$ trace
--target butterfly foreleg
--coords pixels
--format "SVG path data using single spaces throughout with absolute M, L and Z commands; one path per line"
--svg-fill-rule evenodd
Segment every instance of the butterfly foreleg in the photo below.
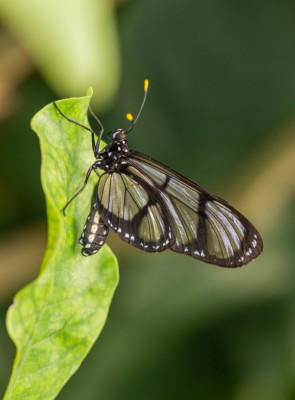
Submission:
M 104 131 L 104 128 L 100 120 L 99 119 L 92 110 L 91 106 L 89 104 L 89 110 L 91 114 L 95 119 L 99 125 L 101 129 L 99 134 L 98 137 L 97 141 L 95 144 L 94 137 L 92 143 L 94 154 L 96 158 L 99 158 L 99 150 L 101 139 L 103 135 Z
M 96 150 L 95 136 L 95 132 L 91 129 L 84 125 L 71 119 L 68 117 L 60 110 L 55 101 L 54 100 L 53 104 L 58 111 L 66 120 L 79 126 L 91 132 L 92 142 L 92 148 L 95 155 L 95 157 L 97 153 Z M 103 127 L 102 130 L 100 137 L 102 136 L 103 132 Z M 91 112 L 92 114 L 92 109 Z M 99 140 L 100 142 L 100 139 Z

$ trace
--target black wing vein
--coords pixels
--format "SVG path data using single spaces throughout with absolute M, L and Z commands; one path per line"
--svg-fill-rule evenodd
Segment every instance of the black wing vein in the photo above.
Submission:
M 176 241 L 171 250 L 192 256 L 206 262 L 228 267 L 235 267 L 243 265 L 255 258 L 260 254 L 263 248 L 263 242 L 258 232 L 248 220 L 224 200 L 211 194 L 193 182 L 150 157 L 132 150 L 129 162 L 132 167 L 132 172 L 138 174 L 141 179 L 148 180 L 159 191 L 162 200 L 169 212 L 172 223 L 172 229 L 176 237 Z

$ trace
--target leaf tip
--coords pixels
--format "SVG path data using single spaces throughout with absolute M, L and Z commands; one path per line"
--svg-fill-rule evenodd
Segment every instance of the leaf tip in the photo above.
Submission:
M 87 89 L 86 94 L 86 96 L 92 97 L 93 95 L 93 89 L 91 86 Z

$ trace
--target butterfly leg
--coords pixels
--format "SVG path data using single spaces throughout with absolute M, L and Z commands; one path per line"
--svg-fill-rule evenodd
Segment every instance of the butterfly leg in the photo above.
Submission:
M 93 144 L 93 149 L 95 157 L 98 158 L 99 158 L 99 149 L 102 136 L 104 132 L 104 128 L 101 122 L 92 110 L 91 106 L 89 104 L 89 110 L 91 114 L 95 119 L 99 125 L 101 129 L 99 134 L 98 137 L 96 144 Z M 94 143 L 96 141 L 92 142 Z M 94 140 L 94 138 L 92 139 Z
M 88 182 L 88 180 L 92 171 L 94 170 L 99 177 L 98 171 L 97 173 L 96 169 L 98 168 L 95 162 L 88 170 L 86 175 L 83 187 L 68 201 L 63 209 L 63 214 L 66 215 L 65 212 L 66 209 L 71 202 L 83 191 L 86 186 Z
M 98 252 L 105 242 L 109 232 L 109 228 L 105 225 L 103 221 L 100 217 L 96 207 L 96 203 L 94 203 L 91 212 L 88 217 L 82 234 L 79 243 L 84 246 L 82 250 L 82 255 L 87 256 L 92 255 Z
M 91 132 L 92 140 L 92 148 L 95 155 L 96 153 L 96 149 L 95 136 L 95 132 L 91 129 L 84 125 L 78 122 L 73 120 L 68 117 L 60 110 L 55 101 L 53 103 L 54 106 L 63 117 L 70 122 L 75 124 Z M 103 132 L 103 127 L 102 129 L 102 134 Z

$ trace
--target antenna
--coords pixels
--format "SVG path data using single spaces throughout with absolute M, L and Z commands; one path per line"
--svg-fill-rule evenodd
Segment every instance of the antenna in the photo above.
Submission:
M 135 119 L 134 119 L 132 114 L 127 112 L 126 117 L 132 123 L 130 128 L 126 131 L 126 134 L 130 132 L 133 128 L 137 121 L 141 113 L 144 106 L 146 100 L 149 83 L 148 79 L 145 79 L 144 84 L 144 95 L 142 103 L 138 113 Z

